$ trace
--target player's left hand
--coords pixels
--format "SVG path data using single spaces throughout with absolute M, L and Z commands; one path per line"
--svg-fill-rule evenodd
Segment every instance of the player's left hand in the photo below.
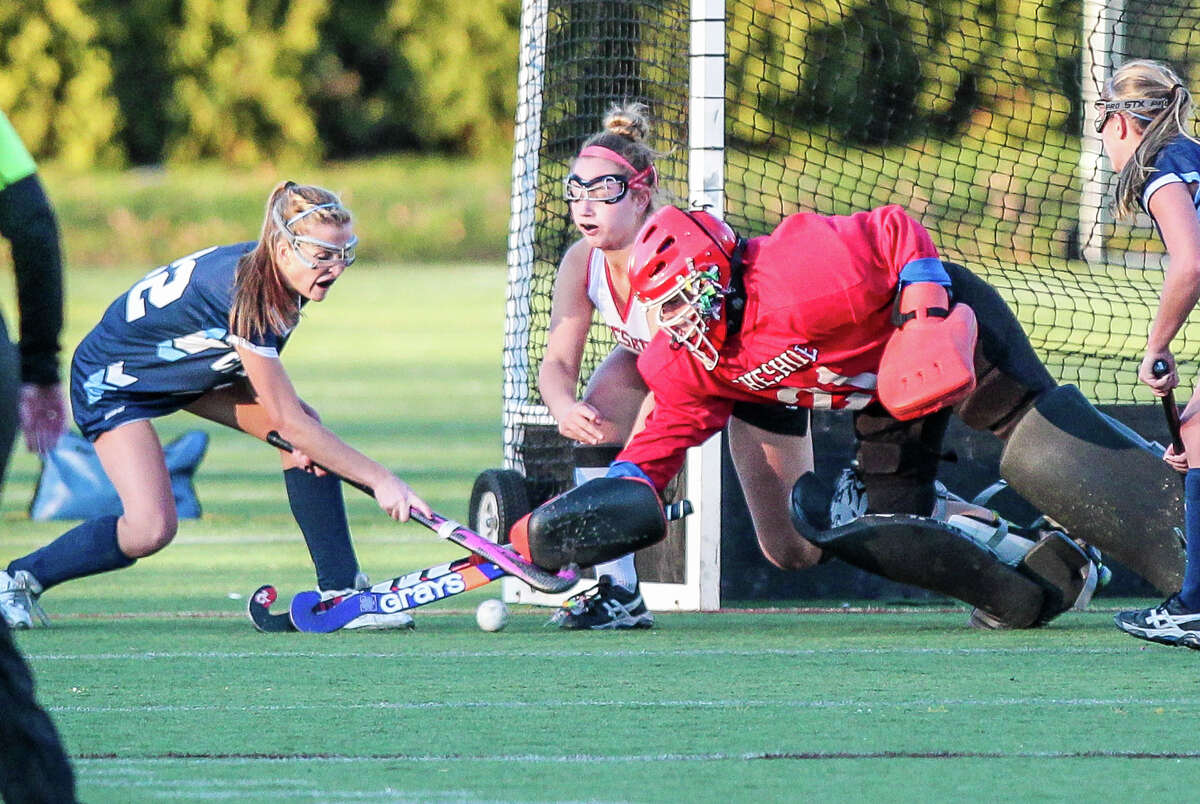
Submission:
M 59 384 L 45 385 L 25 383 L 20 388 L 19 415 L 20 425 L 24 435 L 27 448 L 32 452 L 43 455 L 52 450 L 65 431 L 67 426 L 65 401 Z
M 293 449 L 289 454 L 296 467 L 301 469 L 306 472 L 318 477 L 322 477 L 327 474 L 326 470 L 321 466 L 313 461 L 307 454 L 298 449 Z
M 1163 455 L 1163 460 L 1169 464 L 1176 472 L 1185 473 L 1189 470 L 1186 453 L 1175 453 L 1173 445 L 1168 445 Z

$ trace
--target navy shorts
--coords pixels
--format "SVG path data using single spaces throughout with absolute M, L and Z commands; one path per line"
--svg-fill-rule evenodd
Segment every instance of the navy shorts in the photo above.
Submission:
M 177 394 L 125 392 L 119 389 L 106 389 L 101 397 L 90 405 L 85 385 L 87 378 L 85 372 L 73 361 L 71 376 L 71 404 L 74 421 L 83 436 L 90 442 L 94 442 L 100 435 L 126 423 L 165 416 L 182 409 L 202 397 L 205 392 L 193 392 Z

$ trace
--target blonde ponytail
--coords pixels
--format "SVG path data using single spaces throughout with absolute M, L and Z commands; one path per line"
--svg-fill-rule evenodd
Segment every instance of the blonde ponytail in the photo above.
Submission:
M 1136 60 L 1124 63 L 1105 84 L 1102 94 L 1103 100 L 1118 101 L 1139 99 L 1152 100 L 1165 100 L 1168 104 L 1143 126 L 1141 141 L 1128 161 L 1117 175 L 1111 207 L 1114 216 L 1119 219 L 1131 217 L 1137 212 L 1142 191 L 1155 169 L 1153 164 L 1162 148 L 1180 135 L 1193 139 L 1189 131 L 1193 105 L 1191 94 L 1175 71 L 1166 64 L 1150 60 Z M 1134 126 L 1144 122 L 1135 118 Z

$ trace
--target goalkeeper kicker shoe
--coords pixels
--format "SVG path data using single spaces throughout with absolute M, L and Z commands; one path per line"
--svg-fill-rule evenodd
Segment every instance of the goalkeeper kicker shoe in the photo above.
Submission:
M 32 628 L 34 617 L 44 626 L 49 626 L 49 619 L 37 600 L 43 590 L 41 584 L 27 571 L 19 570 L 11 574 L 0 570 L 0 613 L 4 618 L 9 627 L 15 630 Z
M 1134 637 L 1167 645 L 1179 645 L 1200 651 L 1200 612 L 1189 611 L 1185 608 L 1177 595 L 1173 595 L 1158 606 L 1149 609 L 1126 611 L 1114 615 L 1114 621 L 1119 628 Z
M 649 628 L 653 626 L 653 615 L 648 611 L 638 588 L 629 591 L 613 583 L 610 576 L 602 575 L 595 586 L 565 601 L 562 606 L 551 618 L 549 624 L 556 624 L 561 628 L 571 630 L 603 630 Z

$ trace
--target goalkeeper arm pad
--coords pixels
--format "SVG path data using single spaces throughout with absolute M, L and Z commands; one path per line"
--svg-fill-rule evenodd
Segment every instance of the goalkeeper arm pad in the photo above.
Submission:
M 911 420 L 961 401 L 976 387 L 973 355 L 978 335 L 975 314 L 965 303 L 951 305 L 947 288 L 932 282 L 915 282 L 900 290 L 897 309 L 901 321 L 885 347 L 878 374 L 878 393 L 881 404 L 899 420 Z

